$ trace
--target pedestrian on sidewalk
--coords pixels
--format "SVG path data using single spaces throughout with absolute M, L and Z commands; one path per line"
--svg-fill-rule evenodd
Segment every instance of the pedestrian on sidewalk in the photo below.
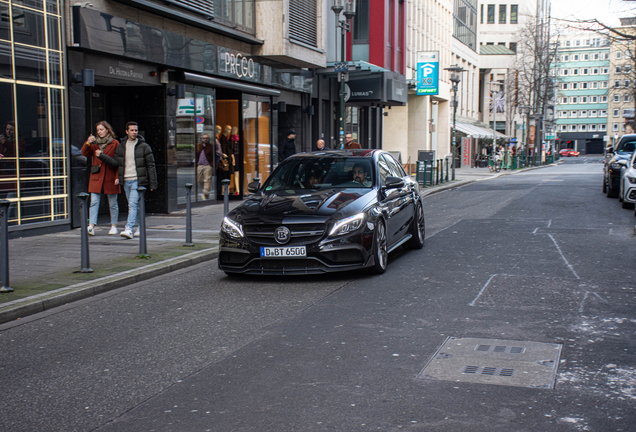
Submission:
M 318 139 L 316 143 L 316 151 L 322 151 L 326 150 L 325 145 L 325 141 L 322 139 Z
M 279 162 L 281 162 L 292 155 L 296 154 L 296 144 L 295 140 L 296 136 L 296 131 L 292 129 L 289 129 L 286 137 L 280 145 L 279 148 Z
M 204 199 L 208 200 L 211 187 L 211 179 L 214 171 L 213 167 L 214 161 L 219 159 L 219 154 L 215 155 L 214 146 L 210 141 L 210 134 L 204 134 L 201 138 L 201 142 L 197 144 L 196 152 L 197 168 L 197 180 L 202 191 Z
M 88 191 L 91 195 L 91 199 L 89 215 L 89 223 L 87 230 L 89 235 L 95 235 L 95 226 L 97 222 L 102 193 L 107 195 L 109 204 L 111 224 L 109 235 L 118 235 L 117 224 L 119 215 L 118 198 L 121 191 L 117 181 L 117 163 L 114 156 L 119 143 L 109 123 L 105 121 L 101 121 L 96 124 L 96 133 L 97 137 L 92 134 L 88 137 L 81 150 L 82 155 L 91 161 Z
M 134 236 L 139 236 L 139 196 L 138 187 L 143 186 L 152 191 L 157 188 L 157 177 L 154 158 L 150 145 L 146 143 L 143 137 L 138 134 L 138 123 L 129 121 L 126 125 L 127 140 L 122 143 L 117 149 L 115 153 L 115 158 L 118 164 L 118 175 L 117 184 L 123 184 L 129 205 L 129 212 L 125 230 L 121 232 L 121 236 L 129 239 L 133 239 L 133 227 L 137 226 Z
M 344 149 L 360 149 L 362 148 L 360 144 L 358 143 L 353 141 L 352 135 L 351 133 L 347 133 L 346 135 L 345 133 L 345 138 Z

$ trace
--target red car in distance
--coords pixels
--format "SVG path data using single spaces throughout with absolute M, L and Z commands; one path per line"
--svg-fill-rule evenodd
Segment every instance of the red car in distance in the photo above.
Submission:
M 565 157 L 572 157 L 570 156 L 578 157 L 580 154 L 581 153 L 572 149 L 561 149 L 559 153 L 560 153 L 560 156 Z

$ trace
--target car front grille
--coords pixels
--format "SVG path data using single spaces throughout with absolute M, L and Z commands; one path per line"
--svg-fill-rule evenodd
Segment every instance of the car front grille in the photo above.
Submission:
M 317 242 L 323 237 L 326 228 L 325 224 L 318 224 L 313 223 L 309 224 L 288 224 L 284 225 L 291 231 L 291 240 L 284 246 L 305 245 Z M 281 246 L 274 238 L 274 230 L 282 225 L 270 224 L 260 224 L 258 225 L 245 225 L 244 228 L 246 237 L 253 243 L 262 245 Z
M 241 264 L 247 261 L 251 256 L 248 254 L 232 252 L 221 252 L 220 259 L 221 263 L 226 264 Z
M 320 262 L 314 259 L 274 259 L 270 260 L 255 260 L 250 263 L 249 267 L 252 269 L 276 270 L 289 269 L 312 269 L 318 267 L 323 267 Z

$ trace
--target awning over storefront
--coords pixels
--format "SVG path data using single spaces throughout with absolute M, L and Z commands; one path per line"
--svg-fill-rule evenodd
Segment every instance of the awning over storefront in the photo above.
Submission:
M 492 129 L 469 124 L 470 123 L 456 122 L 456 129 L 472 137 L 477 138 L 492 138 L 495 133 L 497 138 L 507 138 L 507 136 L 498 132 L 497 132 Z

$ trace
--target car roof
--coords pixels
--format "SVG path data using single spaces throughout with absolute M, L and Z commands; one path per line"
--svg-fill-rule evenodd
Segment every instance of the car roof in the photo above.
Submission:
M 318 151 L 302 153 L 297 153 L 291 157 L 322 157 L 326 156 L 341 157 L 366 157 L 370 158 L 380 154 L 391 154 L 386 151 L 379 149 L 352 149 L 348 150 L 334 150 Z

